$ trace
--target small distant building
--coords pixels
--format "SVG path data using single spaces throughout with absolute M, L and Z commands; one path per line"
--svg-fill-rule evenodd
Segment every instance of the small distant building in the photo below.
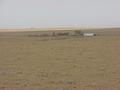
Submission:
M 90 37 L 95 36 L 97 35 L 94 33 L 82 33 L 82 36 L 86 37 Z

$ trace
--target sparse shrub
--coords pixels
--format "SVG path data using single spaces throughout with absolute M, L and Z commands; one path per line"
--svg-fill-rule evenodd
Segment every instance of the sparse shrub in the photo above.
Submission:
M 42 34 L 39 36 L 43 37 L 47 37 L 51 35 L 47 34 Z
M 28 35 L 28 37 L 40 37 L 40 35 Z
M 56 33 L 54 32 L 53 31 L 52 36 L 56 36 Z
M 65 33 L 61 32 L 63 33 L 57 33 L 57 36 L 68 36 L 69 34 L 69 32 L 63 32 Z
M 81 35 L 83 33 L 79 30 L 77 30 L 73 33 L 75 33 L 75 35 Z

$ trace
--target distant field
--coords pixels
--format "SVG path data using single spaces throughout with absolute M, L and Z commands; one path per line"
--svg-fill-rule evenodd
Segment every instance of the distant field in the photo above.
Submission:
M 120 29 L 112 29 L 110 30 L 95 30 L 83 31 L 86 32 L 96 32 L 100 36 L 90 37 L 41 37 L 29 37 L 29 35 L 38 34 L 42 33 L 38 31 L 24 32 L 13 32 L 15 33 L 7 32 L 1 32 L 0 35 L 0 90 L 120 90 Z

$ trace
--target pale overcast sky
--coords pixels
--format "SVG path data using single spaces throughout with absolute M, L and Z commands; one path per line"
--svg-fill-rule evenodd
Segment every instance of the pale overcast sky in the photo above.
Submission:
M 0 28 L 19 28 L 37 27 L 41 28 L 46 27 L 72 27 L 81 26 L 90 27 L 94 27 L 99 26 L 97 27 L 112 26 L 120 26 L 120 0 L 0 0 Z

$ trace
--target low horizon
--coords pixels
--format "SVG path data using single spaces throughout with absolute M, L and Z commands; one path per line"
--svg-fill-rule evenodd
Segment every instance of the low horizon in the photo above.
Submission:
M 115 29 L 113 30 L 118 29 L 120 29 L 120 27 L 83 27 L 85 28 L 81 27 L 52 27 L 48 28 L 0 28 L 0 32 L 14 32 L 19 31 L 17 32 L 24 31 L 50 31 L 54 30 L 52 31 L 57 30 L 81 30 L 79 29 L 84 30 L 92 30 L 90 29 L 96 30 L 109 29 Z

